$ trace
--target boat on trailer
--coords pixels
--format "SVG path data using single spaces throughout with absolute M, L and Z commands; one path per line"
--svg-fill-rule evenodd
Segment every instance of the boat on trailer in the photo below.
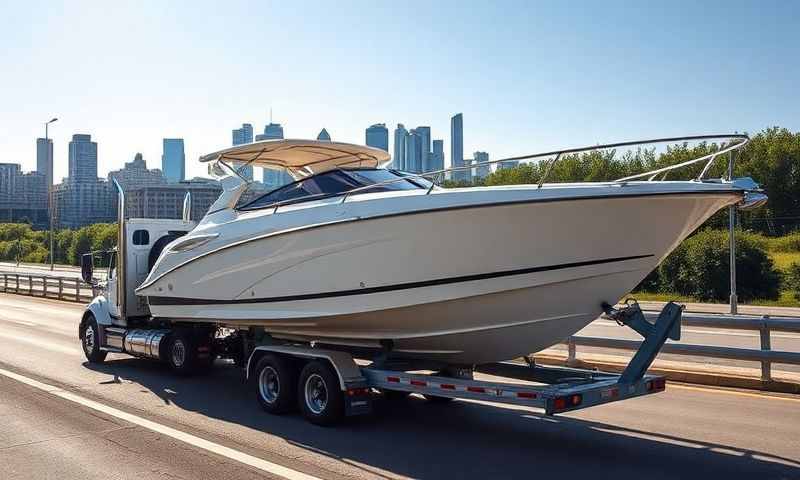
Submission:
M 273 140 L 232 147 L 200 158 L 229 173 L 222 181 L 225 191 L 195 228 L 166 246 L 136 294 L 146 298 L 153 317 L 233 326 L 238 328 L 263 327 L 275 338 L 392 352 L 392 356 L 429 359 L 437 362 L 468 365 L 510 359 L 546 348 L 578 331 L 602 313 L 602 304 L 611 304 L 630 291 L 684 239 L 713 214 L 730 205 L 751 205 L 764 199 L 753 182 L 738 180 L 657 181 L 651 177 L 691 163 L 610 182 L 567 184 L 548 183 L 470 188 L 439 188 L 434 180 L 455 169 L 417 175 L 386 168 L 388 152 L 344 143 L 297 140 Z M 233 164 L 287 169 L 297 180 L 240 206 L 236 205 L 247 184 Z M 563 155 L 639 143 L 633 142 L 533 154 L 523 159 L 552 158 L 550 168 Z M 729 147 L 690 163 L 707 162 L 744 145 L 747 137 L 731 134 Z M 694 140 L 719 137 L 683 137 Z

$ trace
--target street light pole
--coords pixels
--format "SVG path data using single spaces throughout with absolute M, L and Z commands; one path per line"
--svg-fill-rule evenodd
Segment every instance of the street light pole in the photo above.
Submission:
M 53 228 L 54 218 L 53 214 L 54 208 L 52 184 L 54 180 L 54 162 L 51 155 L 51 151 L 49 141 L 49 133 L 48 128 L 50 123 L 56 122 L 59 119 L 55 117 L 45 123 L 45 143 L 46 153 L 50 171 L 50 180 L 48 184 L 48 204 L 49 208 L 50 244 L 50 270 L 54 271 L 54 230 Z
M 736 246 L 735 233 L 736 209 L 736 205 L 729 205 L 729 246 L 730 290 L 730 313 L 734 315 L 738 314 L 738 300 L 736 284 Z M 732 182 L 734 173 L 734 165 L 735 157 L 733 151 L 729 153 L 728 176 L 728 180 Z

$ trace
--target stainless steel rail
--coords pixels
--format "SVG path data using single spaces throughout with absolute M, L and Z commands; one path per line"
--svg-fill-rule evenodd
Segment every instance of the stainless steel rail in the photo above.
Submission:
M 761 380 L 767 382 L 772 380 L 772 363 L 800 365 L 800 352 L 776 351 L 771 349 L 771 332 L 785 332 L 800 333 L 800 318 L 784 317 L 730 315 L 683 313 L 682 326 L 688 326 L 723 329 L 760 331 L 760 349 L 756 349 L 677 343 L 666 343 L 660 352 L 668 354 L 761 362 Z M 626 350 L 636 351 L 642 342 L 634 340 L 615 339 L 585 336 L 572 336 L 563 343 L 567 345 L 568 353 L 568 364 L 577 361 L 577 346 Z M 657 312 L 644 312 L 649 321 L 657 316 Z
M 302 202 L 331 198 L 341 197 L 340 203 L 344 203 L 352 194 L 365 193 L 378 187 L 415 179 L 424 179 L 430 181 L 433 185 L 427 189 L 426 195 L 432 193 L 437 180 L 443 179 L 447 173 L 466 170 L 493 164 L 513 161 L 542 159 L 554 157 L 548 164 L 544 173 L 537 183 L 538 188 L 542 188 L 547 178 L 557 162 L 566 155 L 571 154 L 624 147 L 682 142 L 713 140 L 726 140 L 732 143 L 725 144 L 716 152 L 673 165 L 614 180 L 613 182 L 622 184 L 638 178 L 648 177 L 648 181 L 652 181 L 660 174 L 705 161 L 707 162 L 702 171 L 694 180 L 701 181 L 717 158 L 722 155 L 744 147 L 750 140 L 748 136 L 743 134 L 719 134 L 717 135 L 700 135 L 677 137 L 670 137 L 613 143 L 565 149 L 504 158 L 457 167 L 451 167 L 435 171 L 420 173 L 413 173 L 405 172 L 405 176 L 376 183 L 335 194 L 324 193 L 302 197 Z M 299 203 L 297 198 L 275 203 L 258 208 L 274 208 L 274 214 L 281 206 Z M 220 162 L 233 172 L 238 175 L 233 167 L 220 160 Z

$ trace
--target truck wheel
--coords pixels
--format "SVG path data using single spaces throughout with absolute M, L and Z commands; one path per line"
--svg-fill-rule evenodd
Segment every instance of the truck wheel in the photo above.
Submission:
M 323 426 L 329 426 L 341 421 L 344 416 L 344 394 L 340 387 L 338 376 L 328 364 L 320 361 L 315 360 L 308 363 L 302 370 L 298 387 L 298 402 L 305 418 L 312 423 Z
M 180 331 L 176 331 L 171 334 L 171 338 L 167 343 L 167 348 L 164 357 L 171 369 L 175 372 L 182 375 L 188 375 L 194 373 L 197 366 L 196 349 L 191 337 L 185 333 Z
M 99 328 L 95 318 L 92 314 L 89 314 L 85 320 L 81 325 L 80 335 L 83 351 L 89 363 L 102 363 L 107 356 L 107 352 L 100 350 L 100 341 Z
M 297 376 L 296 369 L 285 359 L 277 355 L 268 353 L 259 360 L 253 373 L 254 383 L 258 400 L 264 410 L 272 414 L 282 414 L 290 411 L 296 407 L 296 380 Z

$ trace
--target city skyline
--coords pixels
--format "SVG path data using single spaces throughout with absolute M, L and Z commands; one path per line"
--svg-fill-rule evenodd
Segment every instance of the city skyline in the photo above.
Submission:
M 163 138 L 185 138 L 188 177 L 204 174 L 197 156 L 229 146 L 228 129 L 249 118 L 262 127 L 272 106 L 290 138 L 315 138 L 321 126 L 327 126 L 339 141 L 363 144 L 364 127 L 373 123 L 426 125 L 449 145 L 449 116 L 462 110 L 469 120 L 464 133 L 464 152 L 486 150 L 497 158 L 556 148 L 662 136 L 759 130 L 774 125 L 800 130 L 800 104 L 784 100 L 795 97 L 800 65 L 785 60 L 794 56 L 795 25 L 800 9 L 796 3 L 738 4 L 715 2 L 652 5 L 646 9 L 615 2 L 581 6 L 585 14 L 577 17 L 569 4 L 512 2 L 502 6 L 477 3 L 463 9 L 444 2 L 431 6 L 415 26 L 413 39 L 388 4 L 318 5 L 314 11 L 325 22 L 308 22 L 302 10 L 279 4 L 236 8 L 228 10 L 225 21 L 237 25 L 238 38 L 207 34 L 218 25 L 216 5 L 199 2 L 190 8 L 155 4 L 115 4 L 98 9 L 77 1 L 66 6 L 34 2 L 4 4 L 0 10 L 8 25 L 0 35 L 5 46 L 4 60 L 25 74 L 4 76 L 0 99 L 5 111 L 16 114 L 0 116 L 0 130 L 6 133 L 0 152 L 0 161 L 20 163 L 26 171 L 35 169 L 35 138 L 44 136 L 44 122 L 58 116 L 49 133 L 54 140 L 54 180 L 66 177 L 67 143 L 73 133 L 88 132 L 101 146 L 97 165 L 100 175 L 118 167 L 137 151 L 158 162 Z M 270 62 L 254 62 L 251 50 L 241 45 L 269 45 Z M 363 18 L 366 26 L 357 33 L 340 29 L 345 18 Z M 416 54 L 404 59 L 388 53 L 399 43 Z M 102 68 L 76 68 L 75 55 L 79 54 Z M 116 27 L 122 24 L 137 25 L 136 34 Z M 319 45 L 325 45 L 330 54 L 319 55 Z M 69 27 L 77 24 L 93 26 L 84 30 Z M 383 40 L 364 43 L 365 35 Z M 489 28 L 502 23 L 502 31 Z

